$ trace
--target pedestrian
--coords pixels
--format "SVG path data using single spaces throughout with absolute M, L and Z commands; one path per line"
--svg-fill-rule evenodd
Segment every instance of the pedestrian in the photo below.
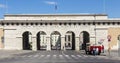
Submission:
M 110 46 L 108 49 L 108 53 L 110 57 L 110 52 L 111 48 Z
M 102 44 L 102 53 L 104 53 L 104 46 Z
M 63 52 L 64 50 L 64 45 L 63 47 Z
M 95 57 L 96 52 L 95 54 L 95 47 L 93 47 L 93 54 Z
M 98 55 L 99 49 L 97 48 L 96 47 L 95 54 Z

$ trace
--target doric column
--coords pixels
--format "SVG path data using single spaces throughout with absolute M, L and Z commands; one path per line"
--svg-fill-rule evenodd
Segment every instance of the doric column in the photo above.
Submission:
M 46 37 L 47 39 L 47 49 L 45 50 L 50 51 L 51 49 L 50 37 Z
M 76 39 L 75 44 L 75 50 L 78 51 L 79 51 L 79 37 L 74 38 Z
M 36 37 L 32 37 L 32 49 L 33 51 L 37 51 L 37 44 Z

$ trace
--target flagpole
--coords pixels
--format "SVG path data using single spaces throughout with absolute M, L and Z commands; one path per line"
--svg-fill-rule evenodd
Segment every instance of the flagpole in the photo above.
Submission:
M 57 14 L 57 3 L 55 3 L 54 8 L 56 16 Z M 55 20 L 57 20 L 57 17 L 55 17 Z
M 55 5 L 55 13 L 57 13 L 57 3 L 55 3 L 54 7 Z

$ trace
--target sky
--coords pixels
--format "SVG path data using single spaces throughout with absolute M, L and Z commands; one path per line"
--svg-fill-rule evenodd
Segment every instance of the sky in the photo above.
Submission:
M 3 19 L 5 14 L 107 14 L 109 18 L 120 18 L 120 0 L 0 0 L 0 19 Z

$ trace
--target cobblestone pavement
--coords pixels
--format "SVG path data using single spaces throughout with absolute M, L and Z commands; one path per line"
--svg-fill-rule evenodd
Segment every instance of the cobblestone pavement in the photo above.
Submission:
M 2 51 L 0 54 L 1 56 L 1 54 L 5 55 L 9 55 L 7 58 L 7 56 L 1 59 L 0 58 L 0 63 L 87 63 L 85 62 L 89 63 L 93 62 L 91 63 L 104 63 L 102 62 L 107 63 L 118 63 L 120 62 L 120 58 L 117 58 L 113 56 L 109 56 L 105 55 L 106 53 L 99 55 L 94 56 L 92 55 L 87 55 L 83 52 L 85 51 L 80 52 L 72 51 L 57 51 L 53 50 L 55 51 Z

